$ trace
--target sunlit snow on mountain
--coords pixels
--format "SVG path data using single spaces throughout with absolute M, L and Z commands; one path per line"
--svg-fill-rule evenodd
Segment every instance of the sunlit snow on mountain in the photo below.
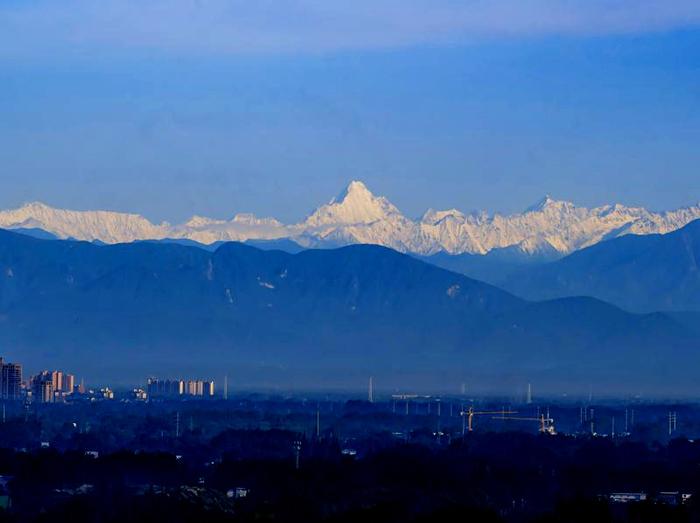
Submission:
M 659 213 L 640 208 L 615 204 L 592 208 L 579 207 L 570 202 L 554 200 L 548 196 L 519 214 L 506 215 L 430 209 L 418 220 L 406 217 L 387 198 L 375 196 L 361 181 L 353 181 L 335 198 L 318 208 L 300 223 L 284 224 L 273 218 L 259 218 L 251 214 L 236 214 L 231 220 L 218 220 L 196 215 L 183 224 L 174 225 L 164 222 L 156 225 L 140 215 L 106 211 L 76 211 L 53 208 L 41 203 L 29 203 L 18 209 L 0 211 L 0 227 L 14 229 L 40 229 L 62 238 L 118 243 L 152 239 L 187 239 L 208 244 L 220 241 L 271 240 L 291 240 L 304 247 L 324 247 L 363 243 L 382 245 L 404 252 L 427 255 L 439 252 L 485 254 L 494 249 L 513 248 L 527 255 L 553 251 L 566 254 L 597 243 L 602 240 L 631 233 L 639 234 L 664 233 L 675 230 L 700 217 L 700 205 Z

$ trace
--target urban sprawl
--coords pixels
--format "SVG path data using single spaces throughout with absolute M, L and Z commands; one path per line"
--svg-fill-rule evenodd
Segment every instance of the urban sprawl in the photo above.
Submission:
M 82 398 L 90 400 L 107 399 L 114 399 L 114 391 L 108 387 L 93 389 L 87 388 L 82 380 L 78 384 L 73 374 L 59 370 L 44 370 L 23 381 L 22 364 L 6 362 L 0 356 L 0 397 L 4 400 L 49 403 L 63 402 L 72 398 Z M 215 393 L 215 385 L 213 380 L 190 379 L 161 379 L 154 377 L 149 377 L 145 388 L 133 388 L 127 396 L 132 400 L 145 401 L 150 398 L 160 398 L 184 396 L 197 397 L 213 397 Z

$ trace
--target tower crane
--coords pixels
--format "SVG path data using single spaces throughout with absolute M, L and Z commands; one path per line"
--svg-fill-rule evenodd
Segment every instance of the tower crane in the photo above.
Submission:
M 463 410 L 459 413 L 462 417 L 462 434 L 465 435 L 465 427 L 469 432 L 473 432 L 473 417 L 477 415 L 492 415 L 497 414 L 501 415 L 501 417 L 505 417 L 506 414 L 517 414 L 517 411 L 506 410 L 505 408 L 499 411 L 475 411 L 473 407 L 469 407 L 467 410 Z
M 548 415 L 543 414 L 538 417 L 515 417 L 497 416 L 492 419 L 523 421 L 537 421 L 539 424 L 539 432 L 545 434 L 552 435 L 556 435 L 556 431 L 554 425 L 554 420 Z

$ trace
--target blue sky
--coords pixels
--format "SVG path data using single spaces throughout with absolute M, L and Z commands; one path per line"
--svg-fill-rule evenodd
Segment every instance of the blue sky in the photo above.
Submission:
M 457 0 L 296 1 L 150 0 L 7 0 L 0 5 L 0 208 L 13 207 L 31 199 L 71 208 L 107 208 L 141 213 L 153 220 L 182 221 L 194 213 L 224 218 L 243 211 L 294 221 L 335 194 L 351 179 L 363 179 L 375 193 L 386 195 L 409 216 L 419 215 L 428 207 L 518 212 L 545 194 L 591 206 L 614 201 L 664 210 L 700 201 L 700 6 L 697 2 L 636 0 L 527 0 L 494 2 Z

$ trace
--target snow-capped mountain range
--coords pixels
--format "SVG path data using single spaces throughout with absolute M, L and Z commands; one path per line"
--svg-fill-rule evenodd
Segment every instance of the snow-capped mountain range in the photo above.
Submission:
M 0 227 L 11 229 L 42 229 L 60 238 L 117 243 L 154 239 L 188 239 L 207 244 L 222 241 L 271 240 L 290 239 L 305 247 L 321 247 L 363 243 L 383 245 L 403 252 L 426 255 L 442 251 L 452 254 L 470 253 L 485 254 L 494 249 L 512 248 L 527 254 L 566 254 L 609 238 L 631 233 L 638 234 L 665 233 L 675 230 L 700 217 L 700 204 L 672 211 L 657 213 L 641 208 L 616 204 L 592 208 L 579 207 L 569 202 L 557 201 L 547 197 L 522 213 L 510 215 L 479 213 L 466 214 L 455 209 L 437 211 L 430 208 L 420 219 L 414 220 L 405 216 L 385 198 L 373 195 L 361 181 L 352 181 L 342 193 L 317 209 L 299 224 L 284 224 L 273 218 L 259 218 L 251 214 L 237 214 L 230 220 L 219 220 L 195 216 L 183 224 L 173 225 L 166 222 L 155 224 L 140 215 L 106 211 L 76 211 L 53 208 L 41 203 L 30 203 L 13 210 L 0 211 Z

